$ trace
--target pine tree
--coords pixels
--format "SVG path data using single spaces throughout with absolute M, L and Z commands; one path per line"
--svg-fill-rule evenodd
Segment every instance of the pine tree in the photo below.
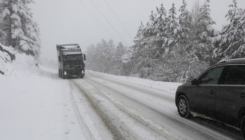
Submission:
M 165 53 L 165 54 L 169 53 L 173 49 L 172 46 L 174 46 L 175 42 L 176 44 L 178 40 L 178 31 L 179 25 L 177 20 L 176 15 L 177 14 L 176 9 L 174 4 L 172 4 L 172 6 L 170 10 L 169 9 L 169 14 L 167 20 L 167 29 L 165 33 L 163 33 L 167 35 L 167 40 L 166 40 L 164 45 Z
M 139 43 L 143 40 L 144 36 L 144 26 L 142 22 L 141 21 L 141 25 L 139 27 L 134 41 L 136 42 L 134 43 Z
M 155 30 L 156 34 L 155 39 L 155 44 L 156 48 L 155 46 L 153 53 L 155 54 L 155 57 L 153 58 L 157 59 L 161 58 L 163 53 L 164 53 L 165 49 L 164 51 L 163 45 L 165 41 L 166 39 L 167 41 L 167 34 L 165 34 L 167 29 L 167 21 L 166 23 L 167 17 L 167 12 L 163 5 L 162 3 L 160 8 L 157 7 L 157 16 L 158 14 L 157 19 L 155 25 Z
M 212 44 L 212 38 L 214 38 L 217 34 L 215 30 L 213 29 L 212 25 L 215 24 L 215 23 L 211 17 L 210 14 L 210 4 L 209 6 L 210 1 L 208 0 L 206 0 L 204 4 L 200 6 L 198 2 L 193 8 L 192 13 L 192 25 L 191 23 L 192 30 L 190 30 L 190 35 L 191 35 L 189 44 L 186 48 L 186 49 L 188 52 L 193 61 L 205 61 L 210 62 L 212 57 L 212 52 L 214 48 Z
M 227 14 L 226 17 L 229 22 L 229 24 L 223 27 L 220 37 L 217 39 L 220 43 L 219 42 L 219 47 L 214 51 L 214 55 L 215 57 L 220 59 L 225 58 L 237 58 L 244 57 L 245 55 L 245 42 L 244 38 L 245 32 L 245 9 L 241 9 L 237 7 L 237 3 L 236 0 L 233 0 L 233 4 L 229 5 L 230 9 Z
M 209 38 L 215 36 L 213 27 L 211 26 L 216 23 L 213 20 L 210 15 L 210 4 L 209 6 L 210 0 L 206 0 L 204 4 L 201 6 L 200 11 L 200 16 L 198 20 L 199 24 L 199 29 L 198 36 L 201 41 L 206 42 L 211 40 L 211 38 Z
M 127 64 L 122 63 L 121 57 L 125 54 L 127 53 L 127 49 L 123 44 L 122 42 L 119 42 L 116 48 L 115 54 L 113 55 L 115 55 L 114 60 L 114 64 L 113 64 L 115 67 L 115 74 L 120 75 L 125 75 L 126 72 L 125 71 L 126 66 L 125 65 Z
M 33 3 L 33 1 L 31 0 L 2 0 L 2 14 L 3 30 L 2 30 L 5 34 L 5 38 L 6 39 L 2 40 L 2 43 L 8 46 L 12 46 L 16 49 L 25 52 L 25 53 L 38 56 L 39 54 L 40 43 L 39 34 L 39 30 L 37 24 L 33 21 L 31 12 L 27 5 Z
M 115 60 L 118 62 L 122 60 L 120 60 L 121 58 L 121 56 L 125 54 L 127 50 L 125 46 L 124 46 L 122 42 L 119 42 L 116 48 L 115 56 Z
M 157 34 L 155 29 L 156 29 L 157 14 L 152 11 L 150 17 L 150 18 L 143 30 L 140 29 L 138 33 L 142 35 L 140 40 L 136 40 L 135 43 L 134 47 L 133 45 L 134 50 L 133 55 L 134 56 L 132 59 L 133 63 L 135 63 L 136 69 L 138 71 L 145 71 L 142 73 L 148 73 L 149 68 L 150 70 L 151 68 L 151 61 L 152 63 L 153 59 L 156 59 L 157 55 L 155 52 L 156 52 L 157 46 L 156 37 L 155 39 L 156 34 Z M 138 36 L 139 35 L 135 36 L 138 37 Z M 147 72 L 145 72 L 146 70 Z
M 180 25 L 179 31 L 180 39 L 179 37 L 179 42 L 183 44 L 184 42 L 185 44 L 189 43 L 191 35 L 191 28 L 192 28 L 191 24 L 192 18 L 190 12 L 186 9 L 187 5 L 186 1 L 184 0 L 183 1 L 183 2 L 179 10 L 180 11 L 179 20 L 179 27 Z

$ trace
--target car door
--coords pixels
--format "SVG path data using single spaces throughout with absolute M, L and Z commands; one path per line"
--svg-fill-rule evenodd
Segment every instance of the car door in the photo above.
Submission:
M 223 66 L 217 66 L 219 67 L 215 67 L 208 70 L 202 75 L 200 77 L 198 80 L 198 84 L 192 86 L 191 96 L 189 100 L 190 104 L 190 108 L 195 112 L 210 116 L 212 116 L 215 112 L 215 99 L 217 87 L 219 86 L 219 80 L 224 68 Z
M 226 66 L 224 74 L 221 79 L 222 79 L 219 88 L 217 89 L 216 98 L 216 113 L 217 113 L 216 117 L 220 120 L 226 122 L 230 124 L 235 124 L 236 122 L 236 118 L 241 107 L 244 106 L 245 100 L 245 65 L 229 65 L 231 66 Z

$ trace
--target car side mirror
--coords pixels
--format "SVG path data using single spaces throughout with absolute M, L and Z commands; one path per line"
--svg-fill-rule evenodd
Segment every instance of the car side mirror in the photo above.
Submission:
M 198 85 L 199 83 L 197 79 L 194 79 L 191 81 L 192 85 Z
M 83 54 L 84 60 L 86 60 L 86 56 L 87 55 Z

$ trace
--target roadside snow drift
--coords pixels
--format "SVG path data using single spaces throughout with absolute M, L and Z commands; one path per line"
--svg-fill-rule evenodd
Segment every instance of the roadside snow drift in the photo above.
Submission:
M 42 66 L 36 66 L 37 62 L 30 56 L 16 54 L 16 59 L 11 63 L 4 63 L 5 75 L 0 74 L 0 139 L 3 140 L 60 140 L 64 139 L 79 140 L 85 139 L 79 127 L 75 114 L 71 105 L 70 96 L 70 89 L 69 82 L 58 78 L 56 70 L 49 69 Z

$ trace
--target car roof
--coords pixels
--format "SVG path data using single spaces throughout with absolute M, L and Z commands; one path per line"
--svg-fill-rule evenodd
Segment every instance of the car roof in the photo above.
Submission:
M 223 60 L 216 64 L 217 65 L 221 65 L 234 64 L 245 64 L 245 58 L 237 58 L 239 59 L 235 59 Z

